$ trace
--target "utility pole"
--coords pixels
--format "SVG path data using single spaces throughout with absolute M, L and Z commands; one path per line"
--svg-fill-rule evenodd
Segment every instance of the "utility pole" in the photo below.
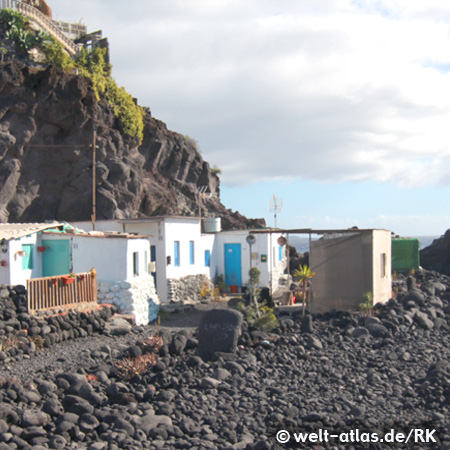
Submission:
M 92 216 L 91 214 L 92 229 L 95 230 L 96 210 L 96 132 L 94 129 L 93 136 L 92 151 L 93 149 L 92 158 L 92 164 L 93 176 L 92 181 L 93 179 L 92 192 Z

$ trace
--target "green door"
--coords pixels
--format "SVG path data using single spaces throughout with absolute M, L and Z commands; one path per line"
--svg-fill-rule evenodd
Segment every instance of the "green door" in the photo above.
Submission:
M 42 244 L 45 248 L 45 250 L 42 254 L 42 265 L 43 277 L 62 275 L 69 274 L 71 270 L 70 257 L 70 240 L 42 240 Z

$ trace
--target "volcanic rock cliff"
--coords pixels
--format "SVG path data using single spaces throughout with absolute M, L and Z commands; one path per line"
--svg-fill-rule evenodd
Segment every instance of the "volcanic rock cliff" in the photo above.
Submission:
M 431 245 L 425 248 L 420 251 L 420 260 L 421 266 L 428 270 L 433 270 L 450 276 L 450 229 L 448 229 L 443 236 L 433 241 Z
M 52 67 L 45 70 L 36 70 L 16 62 L 0 63 L 0 222 L 33 222 L 51 219 L 71 221 L 91 219 L 92 210 L 93 160 L 92 144 L 94 132 L 96 132 L 96 219 L 133 218 L 155 215 L 221 216 L 224 229 L 250 228 L 264 225 L 264 221 L 247 219 L 238 213 L 226 209 L 219 200 L 219 179 L 199 153 L 193 141 L 168 129 L 164 123 L 152 117 L 148 108 L 144 118 L 144 138 L 142 143 L 123 134 L 110 106 L 105 100 L 98 101 L 87 78 Z M 206 191 L 199 206 L 199 189 Z

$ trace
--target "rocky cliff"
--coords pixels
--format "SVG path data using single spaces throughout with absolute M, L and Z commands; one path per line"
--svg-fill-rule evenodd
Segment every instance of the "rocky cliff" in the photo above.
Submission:
M 428 270 L 433 270 L 450 276 L 450 229 L 445 232 L 445 234 L 439 238 L 434 240 L 431 245 L 425 248 L 420 251 L 420 263 L 422 267 Z
M 90 219 L 92 214 L 93 158 L 92 144 L 95 130 L 97 147 L 95 164 L 96 184 L 97 219 L 134 218 L 155 215 L 197 215 L 221 217 L 224 229 L 255 227 L 264 225 L 264 221 L 247 219 L 238 213 L 227 209 L 221 204 L 219 196 L 219 179 L 199 153 L 193 141 L 167 129 L 164 123 L 152 117 L 149 110 L 146 111 L 143 143 L 123 135 L 108 103 L 103 100 L 98 101 L 87 78 L 51 67 L 45 70 L 36 70 L 16 62 L 0 63 L 0 222 L 32 222 L 52 219 L 69 221 Z M 206 190 L 206 194 L 199 205 L 199 189 Z

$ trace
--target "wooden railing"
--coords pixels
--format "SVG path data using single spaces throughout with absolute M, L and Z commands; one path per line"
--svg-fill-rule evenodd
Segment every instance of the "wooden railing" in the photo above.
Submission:
M 13 9 L 25 15 L 32 21 L 36 23 L 40 28 L 44 30 L 61 43 L 70 55 L 76 55 L 80 49 L 80 46 L 76 44 L 69 38 L 49 19 L 34 7 L 17 0 L 0 0 L 0 9 Z
M 44 278 L 30 279 L 27 282 L 28 312 L 48 309 L 73 307 L 83 303 L 97 304 L 97 278 L 94 270 L 92 272 L 61 276 L 45 277 Z

